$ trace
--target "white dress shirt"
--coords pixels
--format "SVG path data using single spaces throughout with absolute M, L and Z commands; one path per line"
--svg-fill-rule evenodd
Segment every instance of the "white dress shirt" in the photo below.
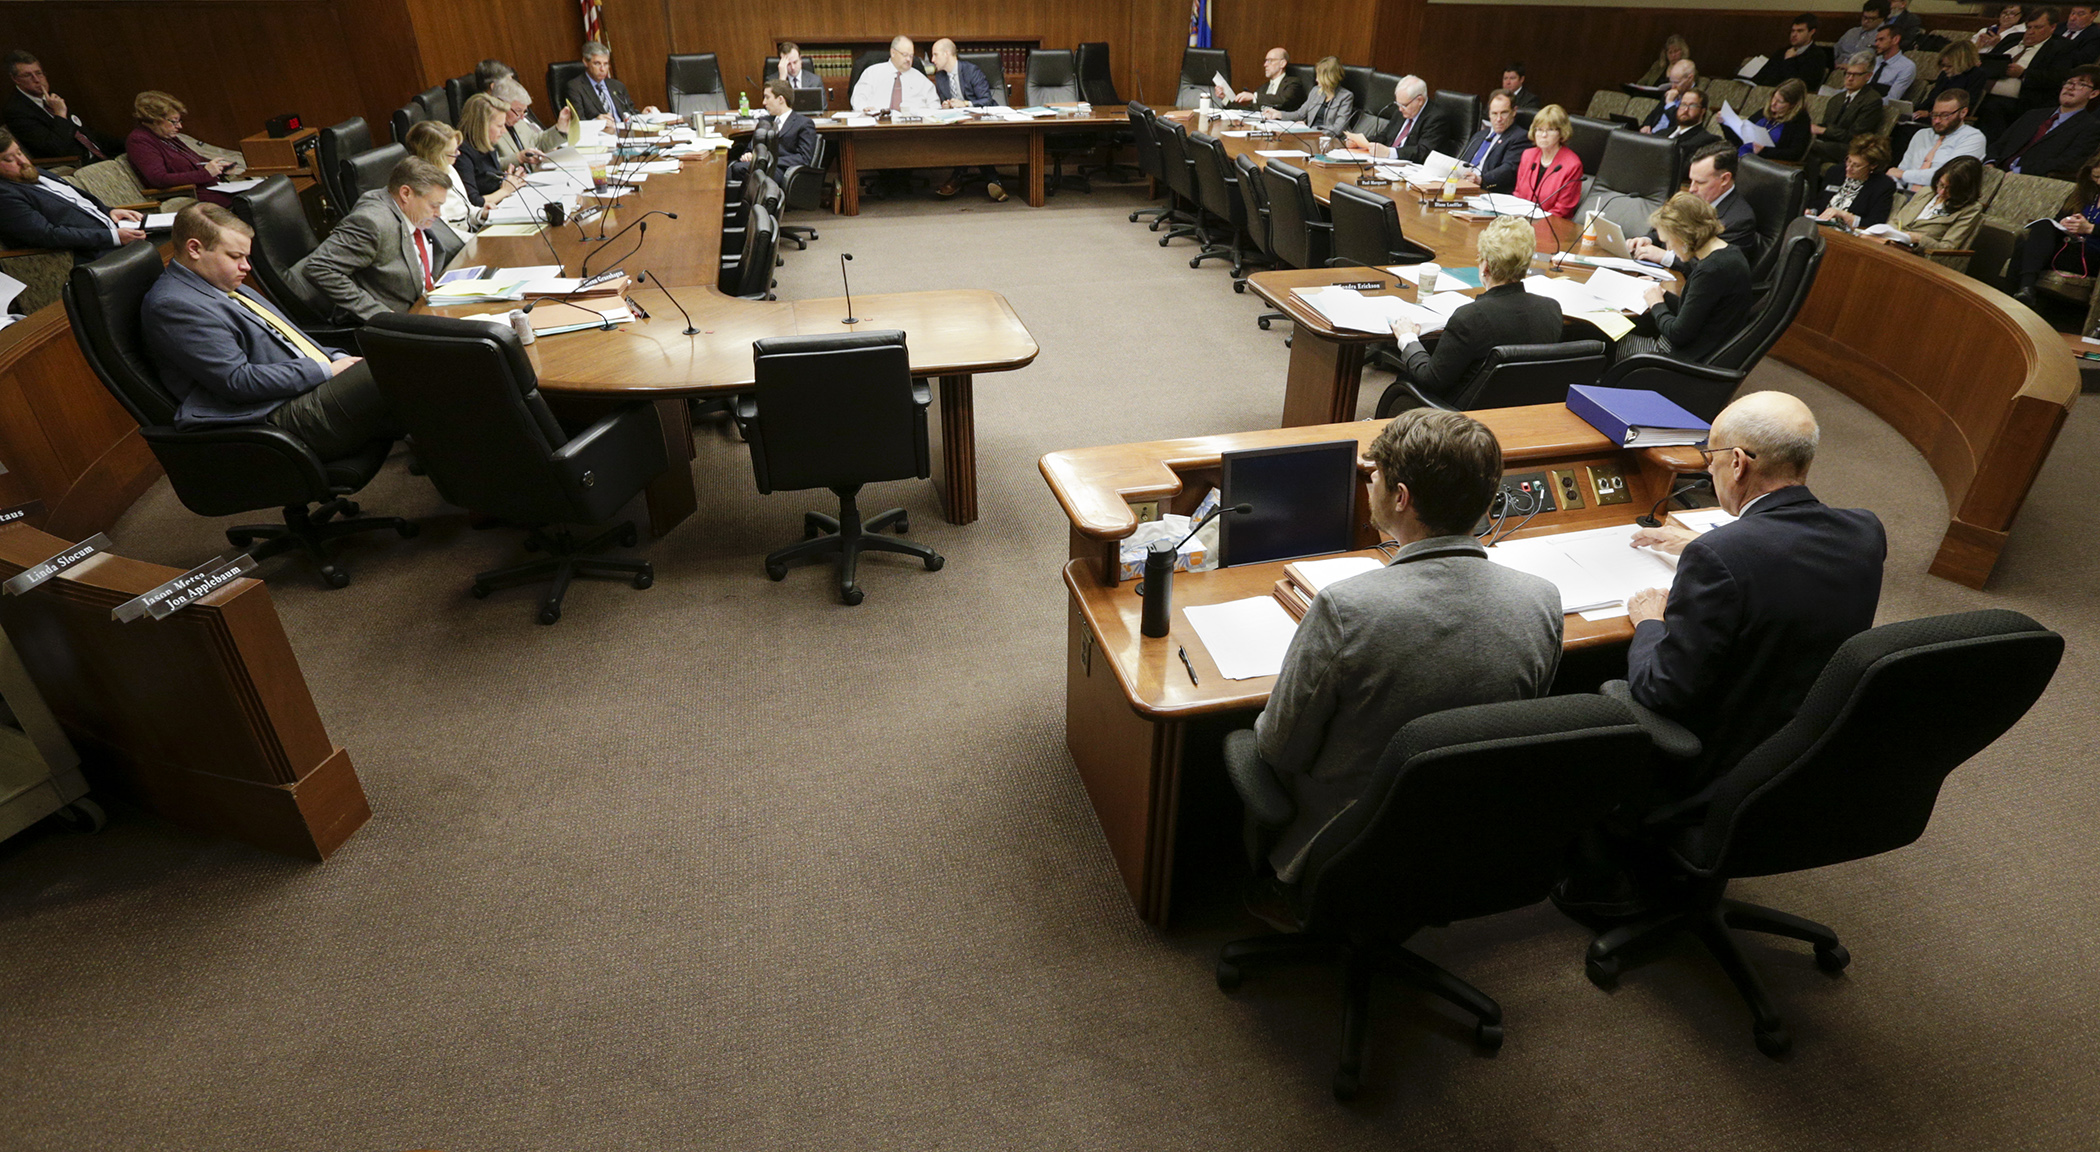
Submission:
M 908 68 L 900 72 L 887 61 L 865 69 L 854 88 L 850 100 L 851 107 L 861 112 L 877 112 L 889 109 L 897 78 L 902 77 L 903 98 L 900 110 L 907 113 L 923 113 L 937 111 L 940 103 L 935 86 L 927 76 L 915 68 Z
M 110 215 L 68 183 L 40 174 L 37 186 L 72 203 L 96 218 L 109 227 L 112 245 L 120 245 L 119 225 Z
M 1972 156 L 1982 160 L 1986 153 L 1987 141 L 1983 132 L 1971 125 L 1963 124 L 1943 138 L 1929 129 L 1913 136 L 1899 164 L 1901 175 L 1899 182 L 1905 188 L 1930 187 L 1933 172 L 1957 156 Z
M 2018 99 L 2023 81 L 2024 77 L 2009 77 L 1994 82 L 1988 94 Z M 2025 70 L 2047 40 L 2037 44 L 2020 48 L 2011 56 L 2010 65 L 2017 65 Z

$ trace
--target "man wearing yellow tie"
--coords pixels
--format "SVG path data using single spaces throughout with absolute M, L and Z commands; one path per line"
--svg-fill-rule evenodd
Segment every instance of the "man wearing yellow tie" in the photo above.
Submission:
M 362 359 L 319 346 L 266 301 L 241 284 L 250 269 L 251 228 L 223 207 L 199 202 L 178 213 L 173 230 L 174 256 L 145 298 L 141 318 L 143 339 L 165 386 L 180 402 L 175 424 L 183 428 L 268 422 L 303 441 L 324 461 L 345 457 L 372 440 L 393 438 L 399 431 Z

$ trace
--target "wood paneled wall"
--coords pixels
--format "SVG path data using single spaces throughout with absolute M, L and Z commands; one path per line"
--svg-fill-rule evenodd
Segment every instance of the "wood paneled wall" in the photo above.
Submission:
M 446 78 L 466 74 L 483 58 L 495 57 L 513 66 L 538 102 L 544 100 L 544 76 L 549 63 L 576 59 L 584 32 L 577 0 L 406 0 L 419 44 L 422 86 L 441 84 Z M 666 31 L 666 0 L 605 0 L 602 16 L 614 59 L 615 72 L 641 105 L 661 105 L 664 100 L 664 60 L 671 50 Z M 558 109 L 541 109 L 541 120 L 547 122 Z

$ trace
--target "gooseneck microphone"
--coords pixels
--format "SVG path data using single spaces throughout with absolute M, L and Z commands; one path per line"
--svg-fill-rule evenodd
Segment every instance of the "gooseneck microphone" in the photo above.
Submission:
M 661 210 L 647 210 L 606 239 L 608 241 L 616 240 L 627 232 L 641 225 L 651 216 L 662 216 L 674 220 L 678 218 L 677 213 Z M 607 249 L 601 247 L 585 255 L 579 266 L 579 276 L 588 277 L 588 267 L 591 257 Z
M 1171 623 L 1171 597 L 1173 572 L 1181 547 L 1213 520 L 1225 513 L 1245 514 L 1253 512 L 1253 505 L 1248 502 L 1215 508 L 1192 528 L 1179 542 L 1171 543 L 1164 539 L 1153 541 L 1146 550 L 1144 577 L 1134 591 L 1144 599 L 1141 616 L 1141 634 L 1150 637 L 1163 637 L 1169 634 Z
M 850 292 L 850 281 L 847 275 L 846 264 L 854 259 L 851 253 L 841 253 L 841 267 L 842 283 L 844 287 L 848 315 L 840 322 L 849 326 L 859 323 L 859 319 L 854 316 Z
M 699 331 L 692 321 L 690 316 L 668 286 L 662 284 L 659 278 L 655 284 L 676 307 L 686 322 L 686 326 L 681 334 L 689 336 L 699 335 Z M 637 283 L 645 283 L 650 281 L 650 273 L 642 270 L 637 277 Z

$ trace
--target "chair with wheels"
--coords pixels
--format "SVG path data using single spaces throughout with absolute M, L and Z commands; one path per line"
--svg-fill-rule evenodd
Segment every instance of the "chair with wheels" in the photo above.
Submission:
M 1328 206 L 1332 228 L 1332 255 L 1328 261 L 1375 266 L 1416 264 L 1435 260 L 1433 251 L 1406 238 L 1399 218 L 1397 202 L 1390 197 L 1370 192 L 1351 184 L 1338 183 L 1331 189 Z
M 1180 72 L 1176 107 L 1180 109 L 1194 109 L 1199 107 L 1201 97 L 1212 90 L 1213 76 L 1223 75 L 1229 83 L 1232 77 L 1229 55 L 1224 49 L 1190 47 L 1185 49 Z
M 527 529 L 527 550 L 546 552 L 544 558 L 476 574 L 470 592 L 478 600 L 501 588 L 546 581 L 536 618 L 544 626 L 559 621 L 569 584 L 578 576 L 626 579 L 637 590 L 653 585 L 653 568 L 648 562 L 606 559 L 598 554 L 612 546 L 633 547 L 638 536 L 633 523 L 623 521 L 580 543 L 568 526 L 604 524 L 666 467 L 669 459 L 655 406 L 645 402 L 622 407 L 571 436 L 538 392 L 536 372 L 512 329 L 474 319 L 388 312 L 365 327 L 364 354 L 389 405 L 413 438 L 423 469 L 442 497 L 450 503 Z
M 813 211 L 821 209 L 832 156 L 832 144 L 828 138 L 819 134 L 809 163 L 790 167 L 784 174 L 781 183 L 785 193 L 784 208 L 802 211 Z M 817 229 L 809 226 L 783 224 L 779 228 L 780 239 L 794 243 L 798 250 L 806 249 L 807 242 L 820 238 Z
M 1778 266 L 1782 238 L 1789 225 L 1802 217 L 1808 189 L 1808 178 L 1800 167 L 1768 160 L 1751 153 L 1738 159 L 1736 186 L 1753 211 L 1760 240 L 1760 253 L 1752 268 L 1753 289 L 1767 291 Z
M 723 112 L 730 108 L 726 98 L 726 91 L 715 53 L 671 54 L 666 59 L 666 89 L 671 112 L 684 116 L 694 112 Z
M 356 351 L 356 330 L 331 325 L 329 318 L 315 311 L 287 280 L 285 274 L 318 246 L 319 240 L 308 221 L 290 179 L 280 173 L 233 197 L 232 211 L 254 230 L 251 252 L 251 271 L 262 292 L 297 326 L 322 345 Z
M 1499 346 L 1491 350 L 1470 378 L 1449 396 L 1442 397 L 1418 389 L 1403 370 L 1380 398 L 1376 414 L 1381 420 L 1396 414 L 1404 397 L 1412 396 L 1419 405 L 1455 411 L 1565 403 L 1569 386 L 1596 383 L 1608 365 L 1608 351 L 1603 341 L 1565 341 L 1556 343 Z
M 318 173 L 325 193 L 334 211 L 339 214 L 347 212 L 354 197 L 345 197 L 341 183 L 341 161 L 351 155 L 370 150 L 374 145 L 370 128 L 363 117 L 353 118 L 320 130 L 317 136 L 319 166 Z
M 998 52 L 958 52 L 957 61 L 975 64 L 984 75 L 990 88 L 992 97 L 999 106 L 1011 106 L 1012 102 L 1003 61 Z
M 1484 1050 L 1498 1049 L 1503 1039 L 1503 1011 L 1492 998 L 1404 945 L 1423 928 L 1509 912 L 1543 900 L 1562 871 L 1566 853 L 1586 826 L 1602 818 L 1636 787 L 1650 755 L 1644 730 L 1626 705 L 1595 695 L 1568 695 L 1457 708 L 1416 718 L 1394 734 L 1360 798 L 1314 840 L 1302 877 L 1288 898 L 1298 930 L 1231 942 L 1220 953 L 1215 976 L 1221 990 L 1235 992 L 1250 967 L 1283 962 L 1340 959 L 1346 992 L 1339 1064 L 1331 1085 L 1338 1100 L 1354 1098 L 1363 1083 L 1372 979 L 1386 973 L 1448 1001 L 1475 1018 L 1474 1041 Z M 1264 830 L 1285 827 L 1296 811 L 1295 800 L 1260 755 L 1252 731 L 1233 732 L 1224 744 L 1227 773 L 1247 808 L 1249 861 L 1260 867 Z
M 1175 238 L 1192 237 L 1205 247 L 1211 243 L 1196 185 L 1195 167 L 1190 152 L 1188 128 L 1180 122 L 1158 119 L 1154 121 L 1164 181 L 1177 203 L 1188 205 L 1181 219 L 1163 218 L 1168 227 L 1158 244 L 1164 248 Z
M 839 516 L 804 513 L 804 540 L 767 555 L 764 568 L 770 580 L 784 580 L 789 563 L 815 558 L 836 556 L 841 600 L 848 605 L 860 604 L 865 597 L 856 580 L 860 553 L 881 550 L 919 558 L 927 571 L 940 571 L 945 559 L 929 547 L 881 535 L 885 528 L 908 532 L 908 513 L 900 506 L 863 520 L 856 500 L 864 483 L 931 476 L 926 410 L 932 400 L 928 384 L 912 377 L 904 332 L 888 330 L 834 335 L 772 337 L 753 342 L 755 390 L 736 397 L 736 419 L 749 445 L 755 483 L 760 493 L 827 487 L 839 498 Z
M 1148 178 L 1156 189 L 1166 192 L 1168 198 L 1165 204 L 1131 211 L 1128 218 L 1133 223 L 1145 217 L 1155 218 L 1151 227 L 1156 230 L 1160 218 L 1172 213 L 1172 195 L 1165 185 L 1163 161 L 1159 151 L 1157 117 L 1150 108 L 1140 103 L 1133 102 L 1126 106 L 1126 114 L 1131 124 L 1139 174 Z
M 1834 975 L 1849 965 L 1850 956 L 1830 927 L 1728 897 L 1731 881 L 1807 870 L 1879 855 L 1914 843 L 1926 829 L 1944 779 L 2018 722 L 2046 689 L 2063 655 L 2064 639 L 2016 611 L 1994 609 L 1919 619 L 1872 628 L 1843 643 L 1825 666 L 1793 719 L 1689 800 L 1647 814 L 1644 832 L 1683 883 L 1683 893 L 1654 915 L 1600 933 L 1586 952 L 1586 972 L 1599 987 L 1613 986 L 1629 959 L 1682 932 L 1694 933 L 1718 961 L 1752 1012 L 1754 1042 L 1775 1059 L 1791 1049 L 1791 1035 L 1733 932 L 1740 929 L 1811 943 L 1817 967 Z M 1637 709 L 1644 723 L 1684 758 L 1698 755 L 1698 737 L 1654 713 Z M 1625 681 L 1605 685 L 1607 694 L 1628 698 Z
M 1601 169 L 1606 148 L 1613 132 L 1619 130 L 1620 125 L 1608 119 L 1595 119 L 1585 116 L 1571 116 L 1569 137 L 1566 143 L 1583 162 L 1587 185 Z
M 73 269 L 61 293 L 75 339 L 91 369 L 132 417 L 184 506 L 199 516 L 220 517 L 272 507 L 282 507 L 283 525 L 248 525 L 227 529 L 228 541 L 260 560 L 297 548 L 309 554 L 327 586 L 339 588 L 349 584 L 349 574 L 333 558 L 333 541 L 348 535 L 389 529 L 406 538 L 417 535 L 418 524 L 396 517 L 365 517 L 350 497 L 370 483 L 384 465 L 392 442 L 377 439 L 351 456 L 323 462 L 303 441 L 265 422 L 182 430 L 174 425 L 180 402 L 164 388 L 146 350 L 140 322 L 144 298 L 164 268 L 153 242 L 142 239 Z
M 1238 190 L 1244 202 L 1247 233 L 1259 255 L 1254 261 L 1265 267 L 1275 267 L 1276 261 L 1270 239 L 1270 211 L 1267 200 L 1267 190 L 1261 167 L 1243 153 L 1233 159 Z M 1259 327 L 1267 331 L 1273 321 L 1289 319 L 1284 312 L 1269 312 L 1256 317 Z M 1233 286 L 1234 292 L 1244 294 L 1247 286 L 1246 276 L 1235 275 Z
M 1284 161 L 1273 160 L 1262 169 L 1270 222 L 1269 235 L 1270 251 L 1282 267 L 1316 269 L 1324 267 L 1332 254 L 1331 237 L 1333 227 L 1326 210 L 1315 197 L 1309 175 L 1305 170 Z
M 1192 268 L 1211 258 L 1230 258 L 1234 279 L 1244 278 L 1248 258 L 1241 240 L 1247 230 L 1245 202 L 1237 186 L 1238 176 L 1221 141 L 1204 134 L 1196 133 L 1186 137 L 1187 154 L 1191 164 L 1199 211 L 1225 229 L 1224 243 L 1210 242 L 1189 262 Z
M 1676 191 L 1678 180 L 1678 152 L 1675 142 L 1666 137 L 1646 135 L 1630 130 L 1616 130 L 1606 140 L 1602 158 L 1574 220 L 1583 223 L 1593 211 L 1616 224 L 1629 236 L 1647 234 L 1649 216 Z
M 1813 287 L 1826 242 L 1814 220 L 1800 216 L 1788 225 L 1779 243 L 1779 254 L 1771 285 L 1754 306 L 1744 328 L 1708 356 L 1705 365 L 1749 373 L 1778 340 L 1798 314 Z
M 1076 103 L 1082 98 L 1073 52 L 1069 49 L 1053 50 L 1031 49 L 1027 59 L 1025 96 L 1028 106 Z M 1099 137 L 1093 132 L 1045 133 L 1044 146 L 1052 161 L 1052 172 L 1045 182 L 1046 191 L 1051 194 L 1068 185 L 1091 194 L 1091 183 L 1076 170 L 1067 175 L 1064 166 L 1067 158 L 1090 152 L 1099 146 Z
M 1110 44 L 1104 41 L 1078 43 L 1075 59 L 1082 99 L 1096 108 L 1112 107 L 1125 104 L 1113 81 L 1110 59 Z M 1132 178 L 1132 171 L 1116 161 L 1116 151 L 1135 144 L 1134 133 L 1128 128 L 1103 133 L 1102 142 L 1108 150 L 1109 163 L 1082 170 L 1082 175 L 1098 173 L 1117 182 L 1126 182 Z

